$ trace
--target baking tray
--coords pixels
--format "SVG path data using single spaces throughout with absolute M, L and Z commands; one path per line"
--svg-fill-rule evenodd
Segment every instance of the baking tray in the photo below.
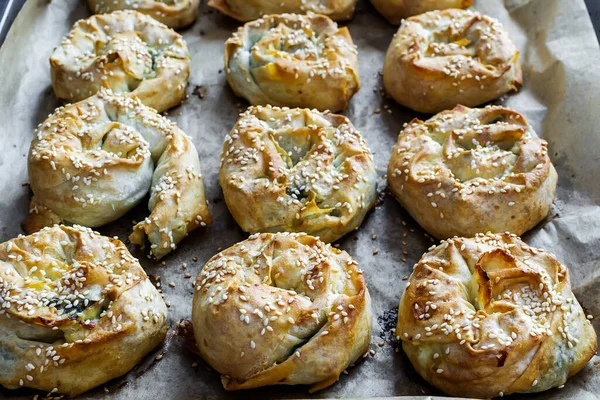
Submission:
M 180 323 L 191 317 L 192 282 L 204 263 L 220 250 L 247 237 L 234 222 L 225 205 L 218 182 L 218 161 L 223 139 L 248 103 L 235 97 L 225 81 L 222 58 L 224 42 L 240 24 L 202 5 L 197 23 L 182 32 L 194 59 L 185 104 L 166 113 L 194 140 L 199 153 L 213 225 L 193 232 L 162 262 L 149 262 L 138 248 L 128 246 L 155 282 L 160 281 L 169 308 L 170 332 L 164 345 L 127 374 L 79 397 L 84 399 L 113 398 L 308 398 L 419 396 L 443 395 L 419 377 L 392 336 L 398 302 L 412 267 L 433 242 L 385 191 L 385 172 L 390 153 L 403 124 L 415 117 L 426 117 L 401 107 L 382 96 L 380 71 L 386 49 L 396 29 L 387 23 L 366 0 L 360 0 L 354 19 L 347 24 L 359 51 L 361 89 L 344 112 L 361 132 L 374 154 L 379 174 L 380 201 L 359 229 L 336 243 L 357 260 L 364 272 L 373 301 L 374 324 L 371 352 L 329 389 L 309 395 L 306 387 L 270 387 L 238 392 L 224 392 L 218 375 L 189 350 L 194 345 Z M 522 112 L 540 135 L 549 141 L 550 154 L 559 172 L 558 196 L 548 219 L 523 237 L 529 244 L 551 251 L 570 268 L 575 293 L 589 314 L 600 315 L 600 187 L 594 178 L 600 174 L 600 136 L 595 128 L 600 126 L 600 50 L 583 0 L 478 0 L 477 9 L 501 20 L 521 51 L 526 83 L 520 92 L 499 102 Z M 35 126 L 58 106 L 50 85 L 48 57 L 76 20 L 91 15 L 81 0 L 27 0 L 0 50 L 0 91 L 0 240 L 4 241 L 23 233 L 19 225 L 27 213 L 29 197 L 26 156 Z M 569 380 L 565 389 L 512 398 L 591 399 L 600 398 L 600 370 L 596 356 L 585 370 Z M 98 229 L 101 233 L 126 240 L 134 222 L 148 214 L 144 203 L 114 223 Z M 38 392 L 27 390 L 11 391 L 0 389 L 3 398 L 29 398 Z

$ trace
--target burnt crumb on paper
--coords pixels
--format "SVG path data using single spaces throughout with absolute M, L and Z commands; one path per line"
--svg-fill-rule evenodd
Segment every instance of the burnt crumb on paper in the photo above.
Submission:
M 202 365 L 206 371 L 212 372 L 212 368 L 201 358 L 193 332 L 193 326 L 191 321 L 186 319 L 181 319 L 176 326 L 176 331 L 173 337 L 182 341 L 182 345 L 183 347 L 182 352 L 193 359 L 190 365 L 194 369 L 200 365 Z
M 399 342 L 395 336 L 395 329 L 397 325 L 398 315 L 398 308 L 397 307 L 389 309 L 383 312 L 383 314 L 377 317 L 377 322 L 382 330 L 379 334 L 380 338 L 396 347 L 396 343 Z
M 178 322 L 176 327 L 177 329 L 174 336 L 183 338 L 185 341 L 185 347 L 193 353 L 198 355 L 198 352 L 193 333 L 193 329 L 192 322 L 186 319 L 183 319 Z
M 385 190 L 379 191 L 378 190 L 375 203 L 375 207 L 379 207 L 379 206 L 383 205 L 385 198 L 388 192 L 388 191 L 387 187 L 383 189 Z
M 205 86 L 201 85 L 195 85 L 195 86 L 192 92 L 193 95 L 199 97 L 200 99 L 204 99 L 208 89 Z

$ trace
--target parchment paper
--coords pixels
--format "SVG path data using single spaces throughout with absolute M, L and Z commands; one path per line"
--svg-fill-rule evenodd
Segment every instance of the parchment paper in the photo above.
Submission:
M 364 271 L 373 301 L 374 319 L 372 353 L 328 389 L 309 396 L 306 387 L 274 387 L 231 393 L 223 391 L 218 375 L 186 348 L 184 338 L 175 334 L 178 322 L 191 317 L 192 282 L 205 262 L 219 250 L 247 237 L 232 219 L 224 203 L 218 181 L 218 162 L 222 141 L 248 103 L 233 96 L 223 74 L 223 44 L 240 23 L 209 9 L 203 0 L 198 21 L 183 32 L 193 58 L 187 101 L 167 114 L 193 139 L 198 149 L 210 208 L 215 223 L 210 227 L 194 231 L 163 264 L 148 261 L 140 250 L 129 246 L 149 274 L 160 279 L 166 300 L 170 305 L 169 316 L 172 332 L 165 346 L 147 358 L 130 373 L 80 397 L 88 399 L 105 398 L 107 391 L 113 398 L 221 398 L 372 397 L 442 395 L 418 376 L 389 332 L 395 325 L 396 311 L 408 274 L 432 242 L 392 197 L 381 195 L 383 201 L 366 219 L 359 230 L 349 234 L 338 243 L 356 259 Z M 589 313 L 600 316 L 600 138 L 600 50 L 582 0 L 478 0 L 475 8 L 501 20 L 521 50 L 525 79 L 524 89 L 502 102 L 524 114 L 539 134 L 549 142 L 550 153 L 560 177 L 555 205 L 547 220 L 523 238 L 532 245 L 550 250 L 570 268 L 575 294 Z M 75 21 L 91 15 L 83 0 L 28 0 L 15 22 L 0 52 L 0 241 L 4 241 L 23 233 L 19 225 L 27 213 L 29 197 L 26 156 L 35 126 L 59 105 L 52 93 L 48 58 Z M 418 115 L 382 97 L 380 73 L 385 52 L 396 28 L 388 24 L 366 0 L 360 0 L 355 17 L 348 25 L 359 52 L 361 87 L 345 113 L 362 133 L 374 154 L 380 177 L 379 191 L 384 193 L 386 165 L 402 124 Z M 569 380 L 565 388 L 535 395 L 515 397 L 600 399 L 600 367 L 596 356 L 585 370 Z M 99 232 L 126 240 L 133 222 L 148 214 L 145 203 Z M 29 398 L 37 392 L 27 390 L 11 391 L 0 389 L 0 397 Z M 164 355 L 160 361 L 154 361 L 159 352 Z M 598 333 L 600 325 L 593 321 Z

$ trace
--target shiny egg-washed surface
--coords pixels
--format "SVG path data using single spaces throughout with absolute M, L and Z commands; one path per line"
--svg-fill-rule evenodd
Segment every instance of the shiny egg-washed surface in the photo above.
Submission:
M 520 87 L 523 81 L 519 52 L 508 33 L 497 19 L 470 10 L 451 9 L 429 12 L 406 19 L 399 28 L 390 44 L 386 54 L 383 72 L 383 81 L 386 92 L 399 103 L 418 112 L 435 113 L 461 105 L 473 107 L 495 99 Z

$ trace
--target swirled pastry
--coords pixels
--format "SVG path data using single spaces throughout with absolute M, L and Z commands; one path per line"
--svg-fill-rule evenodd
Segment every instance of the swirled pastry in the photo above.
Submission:
M 76 23 L 71 31 L 54 51 L 50 59 L 52 83 L 55 94 L 58 98 L 73 102 L 81 101 L 93 95 L 101 88 L 108 88 L 117 93 L 133 93 L 146 105 L 160 112 L 177 105 L 183 100 L 190 71 L 190 56 L 186 44 L 181 35 L 151 17 L 135 11 L 116 11 L 109 14 L 96 15 Z
M 176 29 L 182 28 L 191 24 L 196 20 L 198 11 L 199 0 L 88 0 L 88 5 L 94 14 L 102 14 L 120 10 L 134 10 L 150 16 L 171 28 Z
M 104 237 L 86 228 L 78 227 L 54 226 L 32 235 L 11 240 L 0 245 L 0 355 L 0 384 L 10 389 L 25 387 L 74 396 L 126 373 L 163 340 L 167 331 L 166 305 L 138 262 L 119 240 Z
M 403 19 L 430 11 L 447 9 L 452 8 L 461 9 L 465 9 L 469 7 L 473 4 L 473 0 L 371 0 L 371 2 L 376 9 L 381 14 L 392 24 L 399 25 Z
M 474 238 L 455 238 L 444 242 L 423 256 L 416 265 L 400 302 L 398 324 L 396 333 L 402 341 L 404 350 L 418 373 L 435 386 L 452 396 L 486 398 L 512 393 L 539 392 L 565 384 L 567 378 L 578 372 L 596 352 L 597 344 L 596 334 L 572 292 L 568 270 L 550 253 L 530 247 L 513 234 L 479 234 Z
M 442 112 L 425 122 L 414 119 L 400 134 L 388 165 L 388 182 L 390 190 L 402 205 L 423 228 L 436 237 L 441 239 L 456 236 L 473 236 L 477 233 L 490 231 L 496 233 L 508 231 L 519 235 L 532 228 L 547 216 L 554 199 L 557 181 L 557 174 L 547 152 L 547 143 L 538 137 L 522 115 L 510 109 L 494 106 L 478 109 L 457 106 L 453 110 Z
M 372 319 L 369 296 L 364 277 L 357 264 L 348 254 L 307 235 L 283 233 L 275 234 L 256 234 L 209 259 L 196 281 L 192 312 L 194 332 L 200 354 L 215 370 L 222 374 L 222 382 L 226 390 L 248 389 L 268 385 L 282 384 L 289 385 L 298 384 L 311 385 L 310 391 L 320 390 L 336 382 L 342 372 L 369 349 Z
M 174 124 L 130 96 L 116 95 L 103 88 L 99 93 L 81 102 L 60 108 L 41 124 L 31 145 L 28 162 L 30 186 L 34 194 L 29 215 L 23 225 L 28 234 L 60 221 L 92 227 L 100 226 L 115 220 L 134 207 L 150 191 L 150 216 L 136 225 L 130 239 L 133 243 L 144 245 L 146 235 L 151 245 L 151 254 L 160 259 L 174 248 L 191 230 L 212 222 L 205 198 L 197 152 L 191 140 Z
M 332 242 L 359 226 L 376 199 L 376 170 L 372 155 L 361 136 L 345 116 L 308 110 L 258 106 L 249 108 L 226 137 L 221 158 L 220 182 L 228 209 L 245 232 L 277 232 L 282 231 L 305 232 L 315 236 L 326 242 Z
M 385 59 L 383 73 L 383 81 L 386 92 L 400 104 L 420 112 L 434 113 L 450 109 L 459 104 L 467 106 L 476 106 L 497 98 L 504 94 L 519 88 L 522 83 L 522 72 L 518 58 L 519 52 L 507 33 L 499 22 L 487 16 L 467 10 L 451 9 L 442 11 L 433 11 L 407 19 L 403 22 L 388 49 Z
M 218 10 L 231 17 L 243 22 L 254 20 L 266 15 L 273 14 L 288 13 L 305 14 L 309 12 L 324 15 L 335 21 L 347 20 L 352 18 L 356 4 L 356 0 L 288 0 L 283 2 L 279 0 L 209 0 L 208 5 Z
M 338 28 L 337 24 L 326 16 L 309 13 L 308 15 L 287 14 L 266 16 L 255 21 L 247 23 L 236 32 L 225 44 L 225 69 L 228 82 L 236 95 L 245 98 L 253 105 L 266 105 L 313 108 L 320 110 L 338 111 L 346 108 L 349 100 L 359 89 L 358 66 L 357 53 L 347 28 Z

